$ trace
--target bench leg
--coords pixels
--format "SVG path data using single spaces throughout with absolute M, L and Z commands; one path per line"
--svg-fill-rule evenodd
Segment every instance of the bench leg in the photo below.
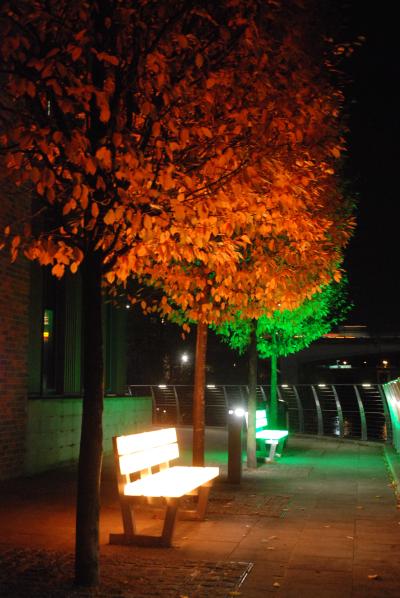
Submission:
M 180 519 L 187 520 L 203 520 L 205 516 L 208 504 L 208 500 L 211 487 L 211 483 L 207 483 L 206 485 L 200 486 L 198 490 L 197 501 L 197 505 L 196 509 L 190 510 L 180 510 L 179 515 Z
M 168 498 L 166 511 L 163 528 L 161 536 L 161 541 L 162 545 L 167 547 L 171 546 L 172 538 L 173 533 L 176 521 L 179 502 L 179 499 Z
M 130 504 L 126 501 L 122 500 L 120 504 L 123 524 L 124 534 L 127 536 L 134 536 L 136 532 L 136 527 L 133 514 L 132 513 L 132 509 Z
M 171 546 L 173 533 L 177 516 L 179 502 L 179 498 L 168 498 L 167 503 L 162 531 L 160 536 L 156 536 L 137 533 L 131 506 L 127 501 L 121 501 L 121 509 L 124 532 L 119 534 L 113 533 L 109 535 L 109 544 L 146 546 L 153 547 L 167 547 Z
M 286 438 L 288 437 L 282 438 L 284 439 L 279 440 L 277 448 L 276 456 L 280 457 L 281 455 L 282 457 L 283 450 L 285 446 Z
M 205 517 L 208 504 L 208 500 L 211 487 L 212 486 L 209 485 L 205 486 L 201 486 L 199 489 L 198 499 L 197 512 L 198 517 L 201 521 Z
M 274 459 L 277 446 L 278 443 L 276 441 L 272 441 L 271 443 L 270 441 L 270 448 L 269 457 L 265 460 L 268 462 L 273 462 Z

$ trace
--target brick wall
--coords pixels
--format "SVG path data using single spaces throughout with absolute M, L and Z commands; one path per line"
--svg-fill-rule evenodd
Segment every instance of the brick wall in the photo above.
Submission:
M 27 408 L 27 367 L 28 333 L 29 277 L 29 265 L 27 261 L 22 259 L 11 265 L 8 252 L 4 248 L 0 253 L 0 479 L 21 475 L 24 463 Z M 0 189 L 0 230 L 3 231 L 5 225 L 21 220 L 21 215 L 27 206 L 27 202 L 20 194 L 16 195 L 9 189 L 5 189 L 3 184 Z

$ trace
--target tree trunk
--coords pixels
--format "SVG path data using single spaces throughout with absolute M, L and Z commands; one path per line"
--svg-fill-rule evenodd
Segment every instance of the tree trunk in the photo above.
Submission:
M 80 449 L 78 473 L 75 558 L 75 582 L 80 585 L 91 586 L 97 585 L 99 581 L 99 523 L 100 501 L 100 484 L 102 460 L 102 421 L 104 384 L 103 379 L 102 301 L 101 286 L 101 261 L 96 254 L 90 254 L 85 258 L 82 268 L 83 315 L 84 375 L 84 390 Z
M 257 348 L 256 327 L 256 323 L 253 323 L 249 351 L 249 371 L 248 386 L 249 390 L 248 403 L 248 415 L 247 438 L 247 466 L 250 468 L 257 468 L 256 451 L 256 414 L 257 400 L 256 396 L 257 388 Z
M 268 427 L 271 429 L 276 429 L 278 422 L 278 406 L 277 383 L 277 362 L 278 360 L 276 352 L 271 357 L 271 375 L 270 398 L 270 407 L 268 417 Z
M 206 362 L 206 356 L 208 329 L 208 325 L 200 322 L 197 325 L 195 365 L 193 404 L 193 465 L 198 466 L 204 466 L 205 438 L 205 384 Z

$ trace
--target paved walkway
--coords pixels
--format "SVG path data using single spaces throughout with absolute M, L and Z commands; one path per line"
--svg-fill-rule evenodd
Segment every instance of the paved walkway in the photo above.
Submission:
M 276 463 L 264 465 L 253 472 L 244 469 L 241 486 L 229 485 L 226 481 L 225 432 L 213 429 L 207 433 L 207 457 L 210 464 L 219 464 L 223 470 L 221 479 L 212 490 L 208 518 L 203 522 L 178 522 L 173 548 L 161 549 L 109 546 L 108 533 L 122 530 L 110 460 L 106 459 L 102 487 L 101 543 L 102 585 L 94 592 L 79 591 L 72 587 L 75 485 L 73 468 L 0 484 L 0 596 L 42 596 L 40 597 L 95 596 L 191 598 L 240 596 L 244 598 L 260 598 L 272 594 L 286 598 L 345 598 L 400 597 L 400 517 L 391 476 L 382 447 L 371 444 L 301 437 L 291 438 L 286 452 Z M 180 435 L 183 446 L 190 446 L 189 430 L 181 429 Z M 143 514 L 142 524 L 149 528 L 160 523 Z M 186 450 L 181 461 L 189 463 L 190 455 Z M 398 457 L 392 459 L 395 469 Z

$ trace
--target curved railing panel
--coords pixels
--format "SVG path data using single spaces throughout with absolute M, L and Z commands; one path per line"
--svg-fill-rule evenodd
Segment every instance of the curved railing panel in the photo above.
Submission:
M 348 385 L 292 385 L 282 384 L 278 388 L 280 424 L 292 432 L 355 439 L 385 441 L 391 437 L 391 425 L 389 411 L 384 393 L 381 386 L 372 384 Z M 192 401 L 193 387 L 189 385 L 129 385 L 129 394 L 136 396 L 151 395 L 153 400 L 153 421 L 158 424 L 192 424 Z M 205 393 L 205 422 L 207 426 L 226 426 L 228 411 L 231 407 L 246 406 L 249 389 L 244 385 L 218 385 L 208 384 Z M 259 403 L 265 403 L 268 408 L 271 387 L 262 385 L 257 388 L 257 399 Z

